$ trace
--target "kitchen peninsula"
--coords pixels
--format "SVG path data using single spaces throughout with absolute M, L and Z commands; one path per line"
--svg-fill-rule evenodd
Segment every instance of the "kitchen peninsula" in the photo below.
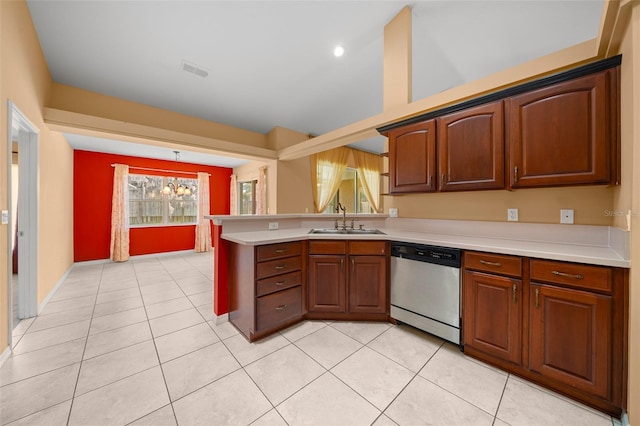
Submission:
M 212 216 L 214 240 L 214 313 L 220 322 L 228 318 L 249 341 L 257 340 L 304 319 L 359 320 L 390 321 L 389 298 L 389 242 L 394 241 L 460 249 L 463 254 L 461 286 L 461 348 L 469 355 L 548 387 L 609 413 L 618 415 L 626 398 L 626 348 L 628 312 L 629 233 L 618 228 L 601 226 L 391 218 L 386 215 L 348 215 L 345 219 L 347 227 L 368 230 L 377 229 L 383 233 L 309 233 L 314 229 L 329 229 L 343 226 L 343 217 L 339 215 L 288 214 L 257 216 Z M 563 342 L 571 342 L 571 351 L 557 346 Z

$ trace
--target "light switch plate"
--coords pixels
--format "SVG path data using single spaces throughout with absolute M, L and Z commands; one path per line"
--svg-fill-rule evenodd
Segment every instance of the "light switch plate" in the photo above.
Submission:
M 278 222 L 270 222 L 268 226 L 268 229 L 271 230 L 276 230 L 280 227 L 279 226 Z
M 8 210 L 2 210 L 1 213 L 1 224 L 8 224 Z
M 508 210 L 508 221 L 518 221 L 518 209 L 511 208 L 509 209 Z
M 574 210 L 572 209 L 561 209 L 560 212 L 560 223 L 565 224 L 573 224 L 574 222 Z
M 398 209 L 396 208 L 389 208 L 389 217 L 398 217 Z

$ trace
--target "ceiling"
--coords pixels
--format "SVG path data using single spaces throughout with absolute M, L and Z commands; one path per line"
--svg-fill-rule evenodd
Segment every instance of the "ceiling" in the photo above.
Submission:
M 603 0 L 410 1 L 214 1 L 138 1 L 98 0 L 90 1 L 26 0 L 53 80 L 60 83 L 266 134 L 276 125 L 310 134 L 322 134 L 382 112 L 383 62 L 383 28 L 406 4 L 412 8 L 412 93 L 414 101 L 598 36 Z M 173 149 L 67 135 L 74 148 L 174 160 Z M 209 155 L 205 163 L 201 153 L 193 153 L 197 163 L 236 166 L 246 161 Z M 382 152 L 384 139 L 380 137 L 351 145 L 374 152 Z M 185 61 L 209 74 L 204 78 L 181 70 Z M 338 43 L 345 47 L 345 54 L 337 59 L 332 52 Z M 190 158 L 187 150 L 181 150 L 181 162 Z

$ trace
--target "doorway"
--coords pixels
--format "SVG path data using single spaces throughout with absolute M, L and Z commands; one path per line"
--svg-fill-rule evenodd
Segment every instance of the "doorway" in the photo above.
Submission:
M 13 102 L 8 101 L 8 190 L 11 209 L 9 217 L 8 248 L 8 291 L 9 335 L 10 345 L 13 328 L 23 319 L 37 315 L 37 258 L 38 236 L 38 130 L 17 107 Z

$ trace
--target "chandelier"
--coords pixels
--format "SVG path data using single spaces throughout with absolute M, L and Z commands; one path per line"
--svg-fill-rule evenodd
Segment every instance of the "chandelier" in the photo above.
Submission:
M 182 185 L 178 181 L 175 177 L 173 181 L 169 181 L 164 187 L 162 191 L 163 195 L 172 195 L 170 194 L 179 195 L 191 195 L 192 192 L 190 187 Z

